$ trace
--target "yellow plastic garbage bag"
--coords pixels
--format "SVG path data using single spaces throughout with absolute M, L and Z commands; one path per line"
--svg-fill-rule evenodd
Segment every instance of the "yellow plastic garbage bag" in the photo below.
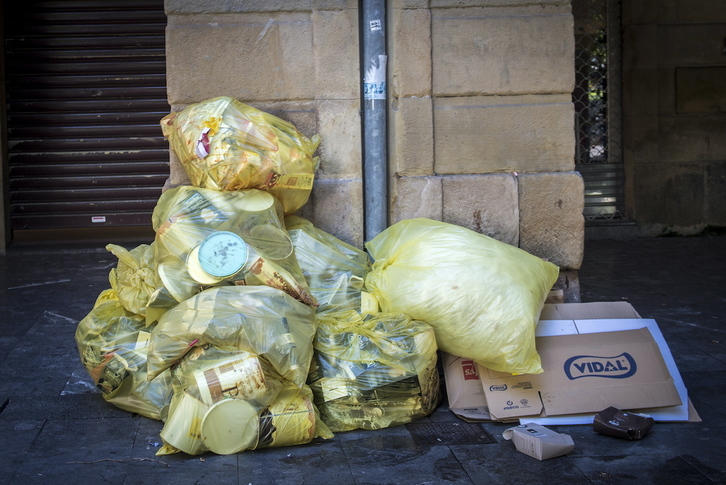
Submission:
M 319 305 L 317 309 L 318 313 L 331 312 L 353 309 L 361 311 L 366 302 L 365 296 L 362 298 L 365 275 L 371 270 L 371 263 L 367 254 L 324 231 L 315 227 L 310 221 L 298 216 L 287 216 L 284 221 L 295 249 L 295 255 L 312 294 L 316 299 Z
M 154 377 L 177 362 L 195 346 L 210 344 L 221 350 L 249 352 L 265 358 L 280 375 L 301 387 L 305 384 L 312 356 L 312 342 L 315 332 L 315 309 L 300 302 L 280 290 L 265 286 L 226 286 L 208 289 L 181 303 L 166 312 L 152 331 L 148 354 L 149 377 Z
M 121 246 L 113 244 L 107 244 L 106 249 L 117 257 L 119 261 L 116 268 L 111 269 L 109 273 L 109 281 L 112 287 L 116 292 L 118 299 L 127 311 L 147 317 L 147 306 L 152 295 L 163 286 L 158 276 L 154 255 L 153 242 L 151 245 L 143 244 L 129 250 Z M 147 319 L 147 325 L 158 319 L 157 313 L 152 310 Z
M 187 353 L 173 370 L 174 396 L 167 421 L 161 432 L 164 445 L 156 455 L 162 455 L 181 452 L 194 455 L 210 451 L 220 454 L 230 454 L 257 448 L 306 444 L 316 437 L 331 438 L 333 433 L 319 420 L 312 401 L 312 393 L 306 385 L 301 388 L 280 376 L 265 358 L 245 351 L 223 351 L 209 344 L 204 344 Z
M 99 295 L 97 305 L 78 324 L 75 334 L 75 340 L 83 364 L 106 401 L 122 409 L 154 419 L 163 419 L 164 409 L 170 402 L 172 394 L 170 371 L 161 373 L 151 381 L 147 377 L 147 354 L 150 331 L 146 327 L 145 317 L 127 311 L 119 301 L 108 297 L 113 294 L 107 291 Z
M 152 215 L 152 226 L 156 233 L 154 242 L 157 270 L 165 291 L 154 294 L 149 306 L 169 306 L 185 300 L 207 287 L 235 284 L 252 285 L 265 285 L 278 288 L 309 305 L 318 305 L 310 292 L 296 258 L 290 237 L 285 228 L 283 217 L 278 201 L 268 193 L 254 189 L 230 192 L 224 192 L 188 186 L 181 186 L 162 193 Z
M 378 298 L 382 311 L 405 313 L 413 318 L 425 321 L 434 327 L 439 348 L 449 354 L 472 359 L 482 365 L 498 371 L 512 373 L 542 373 L 540 357 L 535 348 L 534 330 L 547 295 L 558 277 L 558 267 L 517 248 L 462 227 L 427 219 L 420 218 L 401 221 L 386 229 L 365 245 L 374 261 L 373 268 L 366 278 L 366 287 Z
M 321 140 L 318 135 L 308 138 L 298 131 L 294 125 L 277 117 L 254 108 L 229 97 L 219 97 L 188 106 L 184 110 L 167 115 L 161 121 L 162 132 L 169 141 L 172 149 L 179 159 L 192 184 L 198 187 L 220 190 L 234 190 L 254 188 L 268 191 L 281 201 L 285 214 L 293 214 L 308 201 L 319 159 L 313 156 Z
M 407 423 L 425 416 L 434 411 L 440 400 L 439 374 L 437 368 L 437 347 L 433 328 L 424 322 L 413 320 L 404 314 L 382 314 L 361 316 L 357 311 L 348 311 L 318 315 L 318 330 L 314 343 L 315 352 L 308 381 L 323 421 L 333 432 L 345 431 L 359 428 L 373 430 Z

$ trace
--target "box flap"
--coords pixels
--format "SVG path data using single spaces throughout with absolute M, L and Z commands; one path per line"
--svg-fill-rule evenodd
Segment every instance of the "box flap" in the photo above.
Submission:
M 622 301 L 620 302 L 600 302 L 578 303 L 545 304 L 540 315 L 540 320 L 571 320 L 596 319 L 641 318 L 640 316 L 631 304 L 627 302 Z
M 442 351 L 441 353 L 445 375 L 445 382 L 450 410 L 463 419 L 470 421 L 486 421 L 491 420 L 478 372 L 477 366 L 472 360 L 454 356 Z

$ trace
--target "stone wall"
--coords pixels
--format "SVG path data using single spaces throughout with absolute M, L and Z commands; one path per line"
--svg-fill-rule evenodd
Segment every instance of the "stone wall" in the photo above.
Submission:
M 199 1 L 166 0 L 167 26 L 167 75 L 168 97 L 174 111 L 189 104 L 222 95 L 228 96 L 292 122 L 305 135 L 321 134 L 322 142 L 317 153 L 321 161 L 311 199 L 299 214 L 315 222 L 317 226 L 357 246 L 363 245 L 363 200 L 361 166 L 360 95 L 358 24 L 358 6 L 355 0 L 288 0 L 284 1 L 214 0 Z M 169 186 L 189 182 L 179 163 L 172 158 Z
M 582 178 L 574 170 L 574 116 L 571 95 L 574 85 L 574 55 L 573 22 L 569 1 L 475 0 L 389 0 L 387 18 L 389 115 L 390 223 L 413 217 L 427 217 L 458 224 L 522 248 L 567 269 L 578 269 L 582 259 L 584 234 Z M 300 213 L 321 228 L 357 246 L 363 246 L 363 187 L 361 162 L 358 2 L 353 0 L 318 0 L 277 2 L 230 0 L 166 0 L 168 23 L 167 55 L 169 100 L 174 109 L 218 95 L 228 95 L 293 122 L 305 134 L 321 133 L 321 165 L 310 202 Z M 173 160 L 171 183 L 184 183 L 184 174 Z
M 726 226 L 726 79 L 726 3 L 720 0 L 675 0 L 663 1 L 623 0 L 623 55 L 624 149 L 629 213 L 639 224 L 643 233 L 653 235 L 665 232 L 687 233 L 698 232 L 709 226 Z
M 390 167 L 393 183 L 392 222 L 412 217 L 429 217 L 461 225 L 520 247 L 565 268 L 579 268 L 583 250 L 583 184 L 580 175 L 574 172 L 574 115 L 571 95 L 574 85 L 574 50 L 573 21 L 569 2 L 549 1 L 536 3 L 515 0 L 449 1 L 394 0 L 389 22 L 391 53 Z

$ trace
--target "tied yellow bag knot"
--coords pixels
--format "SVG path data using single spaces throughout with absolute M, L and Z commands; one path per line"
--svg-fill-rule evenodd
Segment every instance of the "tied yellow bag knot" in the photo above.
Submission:
M 512 373 L 542 373 L 541 361 L 535 347 L 534 330 L 547 295 L 558 277 L 558 267 L 520 249 L 462 227 L 428 219 L 420 218 L 402 221 L 388 228 L 365 245 L 375 262 L 366 278 L 366 288 L 377 297 L 383 312 L 404 313 L 415 319 L 425 321 L 434 327 L 439 348 L 452 355 L 468 358 L 497 371 Z
M 126 310 L 139 315 L 146 316 L 148 304 L 152 294 L 163 285 L 157 273 L 154 255 L 154 243 L 150 245 L 142 244 L 130 250 L 118 245 L 108 244 L 105 248 L 119 259 L 117 267 L 112 269 L 109 274 L 109 281 L 119 300 Z

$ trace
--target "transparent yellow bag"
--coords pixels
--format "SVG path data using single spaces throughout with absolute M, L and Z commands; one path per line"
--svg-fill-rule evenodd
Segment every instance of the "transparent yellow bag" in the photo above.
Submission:
M 152 295 L 163 286 L 158 276 L 154 255 L 153 243 L 150 245 L 142 244 L 130 250 L 116 244 L 107 244 L 106 249 L 117 257 L 119 261 L 116 268 L 111 269 L 109 273 L 109 281 L 119 300 L 127 311 L 147 317 L 147 325 L 157 320 L 161 313 L 152 308 L 147 316 L 147 306 Z
M 163 418 L 164 409 L 170 402 L 172 394 L 171 375 L 169 371 L 161 373 L 151 381 L 147 377 L 147 352 L 150 333 L 146 327 L 145 317 L 127 311 L 120 301 L 110 298 L 113 294 L 107 290 L 100 295 L 96 305 L 86 317 L 79 322 L 75 334 L 75 339 L 82 363 L 98 388 L 102 391 L 103 398 L 119 408 L 158 420 Z
M 223 351 L 209 344 L 204 344 L 187 353 L 173 371 L 174 396 L 167 420 L 161 434 L 164 445 L 156 455 L 164 455 L 181 451 L 193 455 L 210 451 L 220 454 L 228 454 L 265 447 L 288 446 L 308 443 L 315 437 L 332 438 L 332 433 L 319 419 L 312 401 L 312 393 L 307 386 L 299 387 L 280 376 L 265 358 L 245 351 Z
M 317 309 L 318 313 L 335 312 L 350 309 L 361 310 L 362 293 L 365 275 L 370 271 L 371 266 L 368 254 L 317 228 L 309 220 L 296 216 L 286 216 L 285 223 L 295 249 L 295 255 L 312 294 L 316 299 L 319 305 Z
M 164 314 L 152 331 L 148 354 L 148 371 L 151 379 L 177 362 L 194 347 L 210 344 L 221 350 L 230 351 L 245 351 L 266 359 L 281 376 L 302 388 L 305 383 L 312 356 L 312 342 L 315 332 L 315 309 L 300 302 L 280 290 L 265 286 L 227 286 L 208 289 L 177 305 Z
M 255 189 L 225 192 L 188 186 L 182 186 L 163 192 L 152 215 L 152 226 L 156 233 L 154 242 L 157 271 L 165 289 L 153 295 L 150 307 L 169 307 L 187 299 L 205 288 L 232 284 L 265 285 L 280 289 L 307 304 L 317 306 L 315 299 L 311 294 L 296 258 L 291 240 L 285 228 L 279 202 L 268 193 Z
M 218 190 L 234 190 L 254 188 L 268 191 L 281 201 L 285 214 L 293 214 L 307 202 L 313 185 L 314 174 L 320 161 L 313 155 L 321 141 L 318 134 L 309 139 L 297 130 L 294 125 L 275 116 L 256 109 L 229 97 L 218 97 L 203 102 L 190 105 L 181 111 L 167 115 L 161 121 L 162 132 L 169 142 L 194 186 Z
M 414 320 L 402 314 L 361 315 L 354 310 L 318 315 L 318 330 L 314 343 L 315 352 L 308 381 L 323 421 L 333 432 L 345 431 L 359 428 L 374 430 L 407 423 L 425 416 L 434 411 L 440 400 L 439 376 L 437 368 L 437 348 L 433 327 L 423 322 Z
M 434 327 L 439 348 L 453 355 L 472 359 L 482 365 L 501 372 L 518 373 L 542 373 L 540 358 L 535 346 L 534 331 L 546 297 L 560 273 L 558 267 L 517 248 L 459 226 L 422 218 L 402 221 L 383 231 L 366 245 L 375 264 L 366 279 L 366 287 L 378 298 L 382 311 L 405 313 L 413 318 L 425 321 Z

